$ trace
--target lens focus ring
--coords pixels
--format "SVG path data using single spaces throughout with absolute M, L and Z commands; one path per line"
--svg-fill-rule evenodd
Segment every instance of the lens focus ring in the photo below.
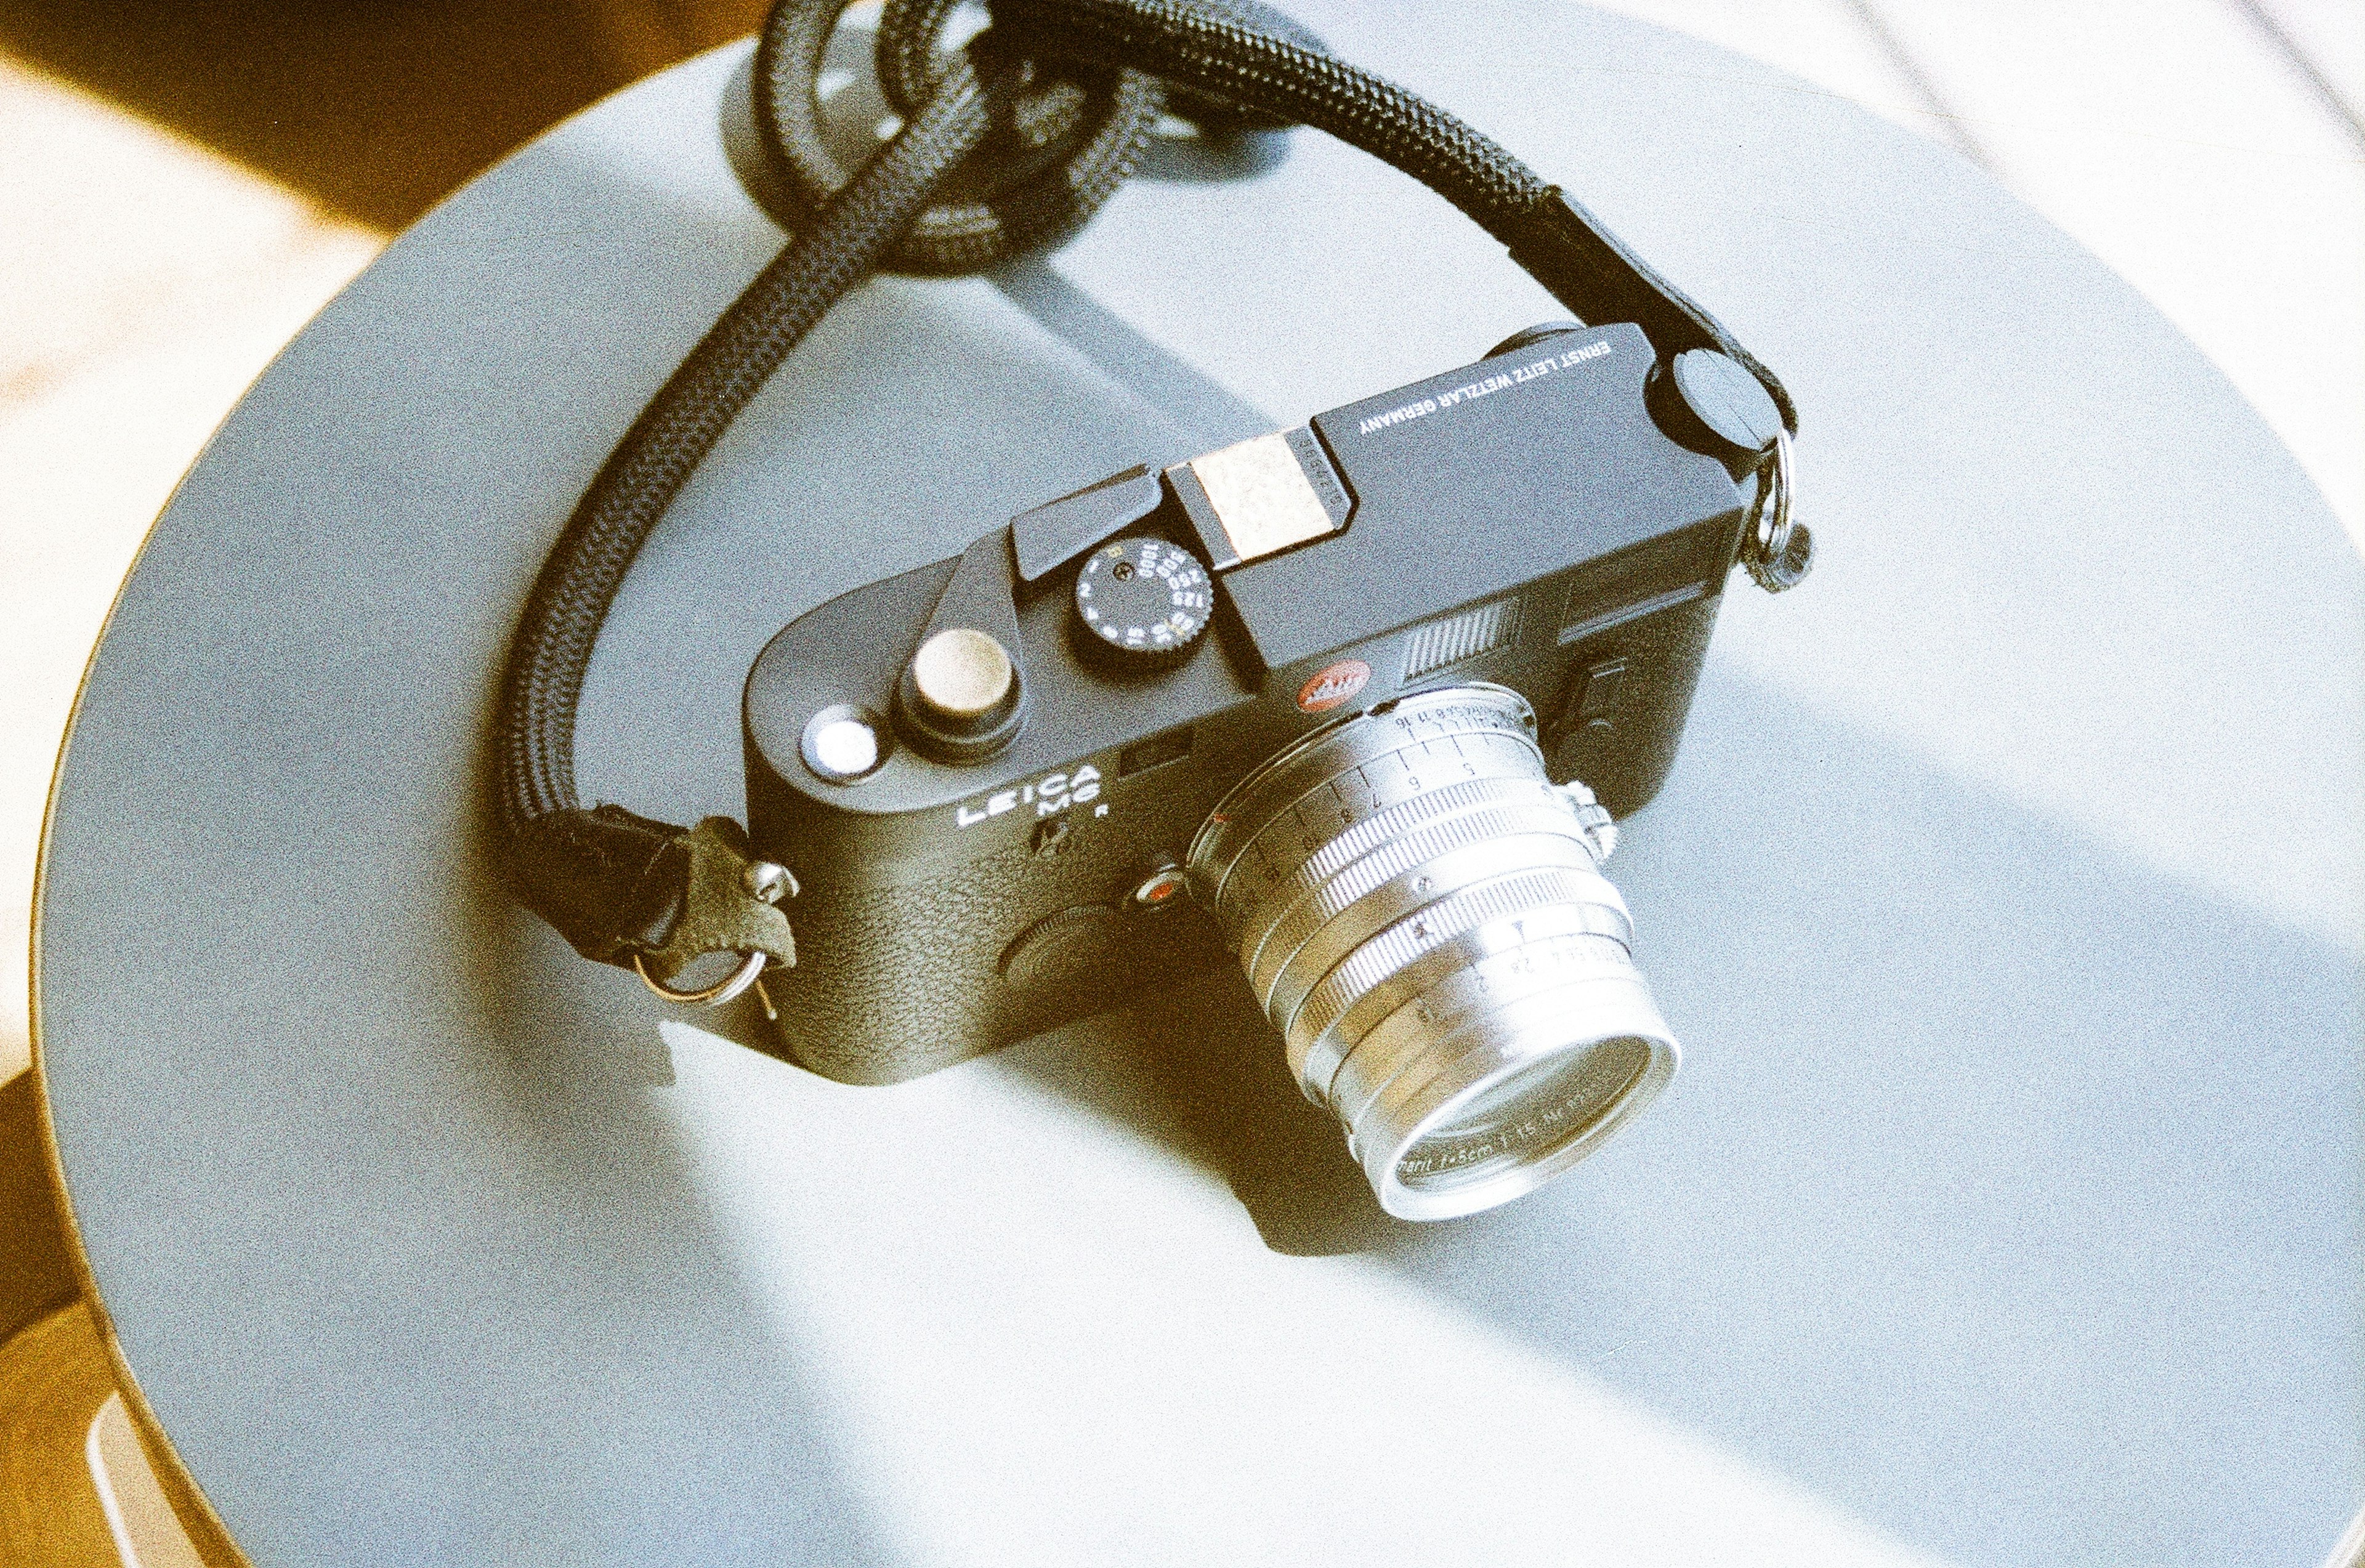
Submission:
M 1325 842 L 1293 812 L 1269 824 L 1250 842 L 1225 882 L 1216 913 L 1228 938 L 1237 947 L 1246 905 L 1269 902 L 1278 886 L 1289 899 L 1310 881 L 1330 875 L 1341 865 L 1405 833 L 1486 807 L 1531 805 L 1566 810 L 1564 799 L 1546 783 L 1529 778 L 1516 776 L 1469 779 L 1390 804 Z M 1298 831 L 1283 832 L 1284 824 Z
M 1565 863 L 1590 868 L 1594 861 L 1588 845 L 1568 831 L 1571 816 L 1564 809 L 1494 807 L 1464 813 L 1406 834 L 1323 872 L 1309 859 L 1306 871 L 1263 901 L 1259 913 L 1267 918 L 1249 923 L 1239 951 L 1262 998 L 1270 998 L 1265 978 L 1295 957 L 1317 929 L 1393 881 L 1407 883 L 1398 892 L 1418 906 L 1450 870 L 1433 863 L 1515 839 L 1545 841 L 1530 846 L 1530 859 L 1511 858 L 1509 866 Z

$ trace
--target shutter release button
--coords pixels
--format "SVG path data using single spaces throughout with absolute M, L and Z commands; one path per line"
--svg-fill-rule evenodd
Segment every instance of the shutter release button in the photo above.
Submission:
M 898 678 L 895 698 L 897 725 L 921 750 L 938 760 L 957 764 L 977 763 L 1002 751 L 1017 734 L 1023 719 L 1024 695 L 1016 665 L 1012 653 L 992 634 L 970 627 L 953 626 L 937 631 L 924 641 Z
M 930 717 L 956 724 L 972 723 L 993 712 L 1008 696 L 1015 674 L 1008 653 L 992 635 L 970 628 L 958 627 L 943 630 L 927 639 L 913 656 L 911 667 L 915 693 Z

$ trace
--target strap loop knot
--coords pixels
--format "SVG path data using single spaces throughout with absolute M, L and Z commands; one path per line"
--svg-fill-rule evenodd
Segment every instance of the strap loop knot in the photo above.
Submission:
M 1257 134 L 1285 129 L 1288 122 L 1208 89 L 1167 83 L 1145 72 L 1059 55 L 1037 60 L 1000 21 L 964 44 L 990 93 L 998 95 L 994 129 L 948 184 L 945 198 L 927 207 L 884 257 L 889 270 L 933 276 L 972 273 L 1059 241 L 1081 228 L 1138 167 L 1163 112 L 1191 119 L 1207 136 Z M 824 132 L 819 86 L 846 0 L 783 0 L 769 16 L 760 38 L 752 77 L 758 126 L 790 226 L 801 231 L 852 177 Z M 872 48 L 876 80 L 885 104 L 906 121 L 915 118 L 946 82 L 954 55 L 939 46 L 962 0 L 887 0 Z M 1293 19 L 1253 0 L 1199 0 L 1195 8 L 1212 19 L 1269 33 L 1316 53 L 1328 53 L 1322 39 Z
M 1065 238 L 1082 226 L 1134 171 L 1163 105 L 1157 80 L 1132 69 L 1060 63 L 1056 73 L 1004 53 L 990 29 L 967 45 L 996 110 L 992 130 L 948 184 L 944 196 L 924 210 L 881 260 L 887 270 L 934 276 L 972 273 Z M 771 12 L 760 38 L 751 80 L 759 130 L 788 210 L 779 215 L 801 233 L 853 176 L 824 138 L 818 83 L 846 0 L 785 0 Z M 947 74 L 951 59 L 936 46 L 959 0 L 888 0 L 873 47 L 878 84 L 889 106 L 907 120 L 916 118 Z

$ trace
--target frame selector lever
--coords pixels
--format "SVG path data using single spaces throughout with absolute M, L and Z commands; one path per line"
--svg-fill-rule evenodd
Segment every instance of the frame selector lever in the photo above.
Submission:
M 1099 483 L 1019 514 L 1010 524 L 1011 549 L 1019 579 L 1031 584 L 1087 552 L 1115 533 L 1153 514 L 1163 502 L 1165 491 L 1159 474 L 1145 465 L 1137 465 Z

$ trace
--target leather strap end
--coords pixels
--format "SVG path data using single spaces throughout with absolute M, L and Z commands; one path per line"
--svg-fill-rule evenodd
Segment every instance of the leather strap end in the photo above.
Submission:
M 648 973 L 668 984 L 692 961 L 709 953 L 764 954 L 775 966 L 789 967 L 795 963 L 794 939 L 785 913 L 751 891 L 747 872 L 754 860 L 745 829 L 730 818 L 710 817 L 674 841 L 689 859 L 681 913 L 664 940 L 642 954 Z
M 1582 319 L 1594 325 L 1627 320 L 1640 326 L 1664 363 L 1688 350 L 1708 348 L 1728 354 L 1747 368 L 1776 403 L 1787 431 L 1796 435 L 1799 417 L 1787 390 L 1771 371 L 1743 348 L 1712 316 L 1655 271 L 1564 189 L 1548 186 L 1506 237 L 1510 258 Z
M 696 958 L 714 951 L 761 952 L 780 965 L 794 963 L 793 939 L 785 913 L 751 892 L 745 875 L 752 860 L 745 830 L 728 818 L 708 817 L 692 830 L 639 816 L 615 805 L 544 813 L 525 823 L 515 834 L 513 871 L 525 902 L 552 924 L 581 955 L 597 961 L 630 968 L 637 958 L 656 979 L 669 982 Z
M 551 923 L 581 955 L 597 961 L 629 966 L 634 954 L 660 946 L 680 920 L 690 863 L 681 827 L 638 816 L 612 804 L 544 813 L 523 823 L 513 838 L 512 871 L 524 902 Z

